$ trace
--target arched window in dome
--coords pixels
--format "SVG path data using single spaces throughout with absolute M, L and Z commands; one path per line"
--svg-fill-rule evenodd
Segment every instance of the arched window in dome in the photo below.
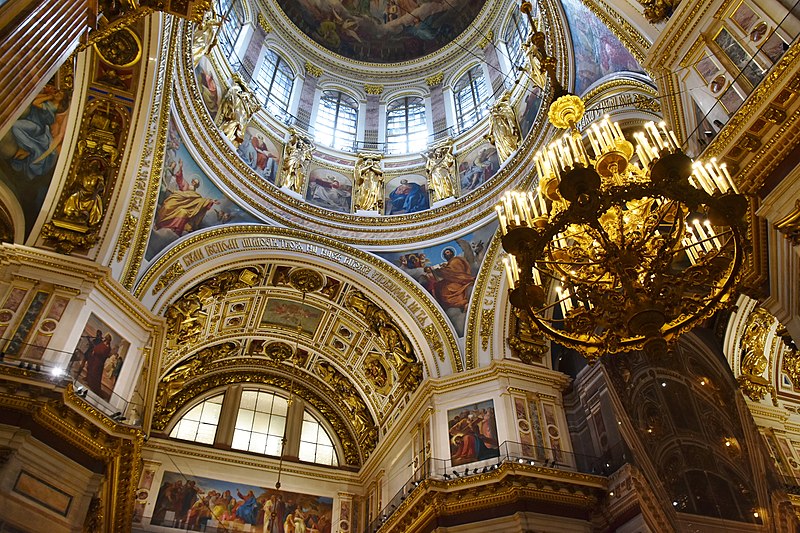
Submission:
M 328 433 L 319 421 L 307 410 L 303 413 L 303 418 L 298 457 L 300 460 L 333 466 L 338 466 L 338 460 L 333 442 Z
M 353 151 L 356 139 L 358 116 L 358 103 L 356 99 L 338 90 L 325 90 L 321 97 L 314 128 L 314 140 L 318 143 L 339 150 Z
M 386 139 L 388 152 L 392 154 L 402 154 L 422 151 L 426 147 L 428 134 L 425 113 L 425 103 L 421 97 L 406 96 L 393 100 L 387 107 L 387 114 Z
M 459 132 L 466 130 L 478 122 L 486 114 L 486 110 L 483 104 L 488 97 L 489 93 L 483 74 L 481 65 L 476 65 L 464 74 L 456 83 L 454 87 L 454 97 L 456 113 L 457 125 Z
M 260 70 L 257 77 L 257 91 L 266 109 L 275 116 L 280 116 L 288 112 L 290 98 L 293 86 L 294 74 L 291 68 L 283 58 L 272 50 L 267 50 Z
M 215 0 L 215 11 L 218 17 L 225 18 L 218 35 L 218 41 L 225 57 L 232 63 L 239 63 L 238 59 L 234 57 L 234 48 L 241 29 L 243 25 L 242 21 L 244 17 L 242 7 L 238 1 L 230 0 Z
M 213 444 L 221 412 L 224 395 L 224 393 L 207 399 L 197 404 L 184 414 L 173 428 L 169 436 L 173 438 L 207 444 Z
M 517 71 L 525 65 L 526 61 L 523 52 L 522 45 L 526 40 L 530 31 L 530 25 L 524 15 L 515 10 L 511 12 L 511 17 L 504 33 L 504 40 L 509 61 L 513 69 Z M 515 72 L 514 76 L 515 78 L 519 75 Z
M 225 391 L 200 400 L 181 416 L 168 434 L 171 438 L 209 445 L 215 444 L 235 450 L 280 457 L 295 457 L 302 461 L 331 466 L 339 466 L 337 447 L 342 448 L 335 434 L 317 412 L 307 408 L 305 402 L 297 397 L 291 403 L 283 392 L 250 385 L 248 389 L 235 384 L 228 387 Z M 284 447 L 283 438 L 287 439 Z
M 288 409 L 288 400 L 274 393 L 261 390 L 244 390 L 241 395 L 231 448 L 236 449 L 277 456 L 281 455 L 281 441 L 284 436 Z

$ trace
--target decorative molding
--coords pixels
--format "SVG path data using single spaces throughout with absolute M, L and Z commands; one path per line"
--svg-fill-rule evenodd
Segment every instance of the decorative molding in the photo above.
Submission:
M 493 42 L 494 38 L 494 32 L 490 29 L 481 39 L 478 43 L 478 47 L 483 50 L 491 43 Z
M 257 22 L 259 26 L 265 33 L 269 33 L 273 31 L 273 29 L 271 25 L 261 11 L 259 11 L 257 17 Z
M 431 87 L 439 85 L 443 82 L 444 76 L 444 72 L 439 72 L 441 73 L 435 74 L 425 78 L 425 80 L 428 86 Z
M 365 92 L 369 95 L 378 95 L 382 94 L 384 90 L 384 86 L 382 85 L 374 85 L 368 84 L 364 86 L 364 88 Z
M 310 75 L 317 78 L 321 77 L 323 73 L 323 69 L 310 63 L 311 62 L 306 61 L 304 67 L 306 72 Z

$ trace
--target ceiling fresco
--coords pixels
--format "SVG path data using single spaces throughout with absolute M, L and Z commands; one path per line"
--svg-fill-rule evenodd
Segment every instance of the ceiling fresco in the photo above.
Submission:
M 390 63 L 410 60 L 431 54 L 461 34 L 477 16 L 486 2 L 481 0 L 277 0 L 284 12 L 301 31 L 328 50 L 355 60 L 377 63 Z

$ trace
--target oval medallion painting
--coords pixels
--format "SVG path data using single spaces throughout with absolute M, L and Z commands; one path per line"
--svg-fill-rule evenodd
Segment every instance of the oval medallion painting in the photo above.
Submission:
M 390 63 L 411 60 L 433 53 L 462 33 L 476 17 L 486 2 L 480 0 L 277 0 L 282 9 L 298 28 L 322 46 L 336 53 L 355 60 L 377 63 Z

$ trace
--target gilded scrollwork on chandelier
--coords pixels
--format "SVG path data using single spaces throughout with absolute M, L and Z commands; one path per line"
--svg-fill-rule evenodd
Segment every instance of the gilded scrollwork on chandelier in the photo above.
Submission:
M 644 131 L 633 134 L 637 147 L 627 139 L 620 126 L 606 118 L 586 129 L 585 136 L 575 128 L 584 114 L 584 102 L 575 95 L 563 94 L 552 103 L 547 116 L 555 127 L 570 130 L 534 156 L 539 190 L 507 193 L 497 209 L 503 235 L 503 248 L 511 255 L 504 260 L 511 285 L 510 301 L 515 308 L 524 310 L 545 336 L 567 347 L 579 350 L 590 362 L 605 354 L 641 349 L 663 353 L 671 341 L 729 302 L 737 287 L 745 249 L 747 200 L 740 193 L 724 164 L 694 162 L 683 153 L 676 137 L 664 124 L 646 123 Z

